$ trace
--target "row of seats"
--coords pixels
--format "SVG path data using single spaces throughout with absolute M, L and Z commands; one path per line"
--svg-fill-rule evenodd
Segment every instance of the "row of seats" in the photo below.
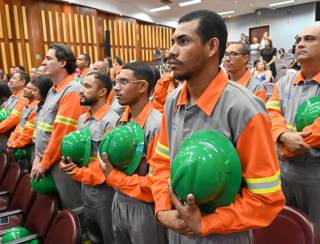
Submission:
M 0 160 L 0 236 L 3 236 L 4 232 L 9 229 L 16 226 L 22 226 L 34 234 L 11 243 L 24 243 L 35 238 L 41 241 L 39 243 L 50 244 L 70 244 L 77 244 L 80 240 L 80 227 L 78 219 L 76 215 L 70 211 L 66 210 L 59 211 L 60 205 L 57 196 L 53 195 L 40 195 L 35 193 L 29 182 L 30 180 L 30 174 L 22 175 L 22 170 L 19 163 L 12 163 L 8 166 L 6 166 L 8 163 L 5 155 L 1 155 Z

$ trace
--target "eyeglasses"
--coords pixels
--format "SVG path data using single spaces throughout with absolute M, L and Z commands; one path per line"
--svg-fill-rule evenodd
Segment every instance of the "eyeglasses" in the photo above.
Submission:
M 240 53 L 232 51 L 228 52 L 225 52 L 224 57 L 224 58 L 229 57 L 230 58 L 234 58 L 239 55 L 244 55 L 244 53 Z
M 143 82 L 148 84 L 147 81 L 143 80 L 137 80 L 129 81 L 125 79 L 121 78 L 123 79 L 120 79 L 113 81 L 113 85 L 114 87 L 118 85 L 119 84 L 121 86 L 125 86 L 130 83 L 138 83 Z

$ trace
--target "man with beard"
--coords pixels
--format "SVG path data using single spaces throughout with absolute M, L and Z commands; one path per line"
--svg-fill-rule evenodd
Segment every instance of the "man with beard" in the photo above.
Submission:
M 311 125 L 304 128 L 302 132 L 297 132 L 294 127 L 297 110 L 300 104 L 309 99 L 315 96 L 320 96 L 320 68 L 319 64 L 320 56 L 320 27 L 309 27 L 302 31 L 296 38 L 296 55 L 297 61 L 301 66 L 301 71 L 294 73 L 290 73 L 280 79 L 276 84 L 272 96 L 268 101 L 266 105 L 272 120 L 272 130 L 274 140 L 280 148 L 281 170 L 282 187 L 286 197 L 286 204 L 300 209 L 307 213 L 313 222 L 320 228 L 320 208 L 318 202 L 320 199 L 320 190 L 319 186 L 320 182 L 320 158 L 319 154 L 314 148 L 320 148 L 320 118 L 316 119 Z
M 5 120 L 0 123 L 0 151 L 5 152 L 7 143 L 9 137 L 9 133 L 13 130 L 20 121 L 23 109 L 29 102 L 29 100 L 23 96 L 25 86 L 29 81 L 30 79 L 28 74 L 19 70 L 18 72 L 15 72 L 8 83 L 8 87 L 13 94 L 9 98 L 4 104 L 3 109 L 11 113 Z
M 80 74 L 78 74 L 78 79 L 77 77 L 78 82 L 82 83 L 85 77 L 88 73 L 90 69 L 91 58 L 90 57 L 88 54 L 82 53 L 84 54 L 80 54 L 77 59 L 76 64 L 79 70 L 80 70 Z
M 224 67 L 228 75 L 230 80 L 234 81 L 250 90 L 252 92 L 258 97 L 262 99 L 266 103 L 266 92 L 264 88 L 255 77 L 251 75 L 250 70 L 246 67 L 250 59 L 250 51 L 244 43 L 240 42 L 238 43 L 234 43 L 229 45 L 226 50 L 224 57 Z
M 148 175 L 149 166 L 148 161 L 150 160 L 158 135 L 161 119 L 161 113 L 153 108 L 152 104 L 149 100 L 150 93 L 152 92 L 155 82 L 153 71 L 147 63 L 141 62 L 131 62 L 123 66 L 121 71 L 116 77 L 114 90 L 120 104 L 127 107 L 117 123 L 119 125 L 124 125 L 130 121 L 134 121 L 139 124 L 144 131 L 144 146 L 143 150 L 144 156 L 140 162 L 138 169 L 132 175 L 128 176 L 124 172 L 114 169 L 108 160 L 107 154 L 103 153 L 103 161 L 100 162 L 106 178 L 106 183 L 116 189 L 112 207 L 112 218 L 114 239 L 116 244 L 166 244 L 165 229 L 154 220 L 154 202 L 151 190 L 151 182 Z
M 60 164 L 60 169 L 69 175 L 73 179 L 82 182 L 82 197 L 84 204 L 85 221 L 89 239 L 93 243 L 105 243 L 103 244 L 113 243 L 113 237 L 111 215 L 111 208 L 114 191 L 112 188 L 105 184 L 105 177 L 96 159 L 97 153 L 105 131 L 114 127 L 119 116 L 110 108 L 110 104 L 107 102 L 107 98 L 112 88 L 112 83 L 110 77 L 105 73 L 100 72 L 96 73 L 89 73 L 84 80 L 82 88 L 80 92 L 81 97 L 80 104 L 84 106 L 89 106 L 89 110 L 79 118 L 78 130 L 88 127 L 90 131 L 91 139 L 91 151 L 90 155 L 92 160 L 86 167 L 79 168 L 71 159 L 62 157 Z
M 156 217 L 160 223 L 169 228 L 169 242 L 182 244 L 225 243 L 244 244 L 253 243 L 251 229 L 263 227 L 269 225 L 284 206 L 284 197 L 280 186 L 279 167 L 273 142 L 267 112 L 262 101 L 254 96 L 246 89 L 234 82 L 231 82 L 219 66 L 224 55 L 227 37 L 227 29 L 223 19 L 215 12 L 204 10 L 189 13 L 181 17 L 172 38 L 173 44 L 169 52 L 171 65 L 175 78 L 187 81 L 184 85 L 170 93 L 167 98 L 163 115 L 159 138 L 155 152 L 150 162 L 152 186 L 156 209 Z M 194 196 L 190 191 L 184 204 L 169 190 L 168 182 L 170 175 L 170 162 L 174 159 L 183 140 L 190 135 L 201 130 L 214 130 L 224 135 L 234 146 L 241 160 L 242 176 L 243 183 L 239 193 L 235 196 L 235 200 L 228 206 L 220 207 L 208 214 L 201 213 Z

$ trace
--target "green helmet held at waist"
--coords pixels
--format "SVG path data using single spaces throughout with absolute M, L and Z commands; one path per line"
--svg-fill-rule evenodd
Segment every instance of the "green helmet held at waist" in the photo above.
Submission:
M 320 117 L 320 96 L 315 96 L 305 101 L 298 107 L 295 117 L 295 124 L 298 132 L 302 131 L 305 126 L 311 125 L 314 121 L 316 119 Z
M 17 149 L 15 150 L 13 155 L 15 159 L 21 160 L 24 159 L 30 160 L 31 158 L 32 151 L 32 147 L 27 147 L 25 148 Z
M 4 232 L 2 240 L 2 243 L 6 243 L 21 239 L 22 238 L 27 236 L 31 234 L 26 228 L 22 227 L 14 227 Z M 38 240 L 33 240 L 31 241 L 25 242 L 23 243 L 30 244 L 37 244 L 39 243 Z
M 64 137 L 61 143 L 60 150 L 61 148 L 61 154 L 65 157 L 70 157 L 79 167 L 83 167 L 87 165 L 88 164 L 90 160 L 91 144 L 91 138 L 90 131 L 88 127 L 84 127 L 83 129 L 71 132 Z
M 117 169 L 123 171 L 128 175 L 132 175 L 137 169 L 144 154 L 144 132 L 140 125 L 134 122 L 131 122 L 121 126 L 116 127 L 108 132 L 104 137 L 100 145 L 99 151 L 101 158 L 103 151 L 107 153 L 110 163 Z
M 0 112 L 0 122 L 4 121 L 8 116 L 9 118 L 10 113 L 11 115 L 11 110 L 2 109 Z
M 56 193 L 57 189 L 53 178 L 50 173 L 48 173 L 46 172 L 43 177 L 40 177 L 37 181 L 32 178 L 30 178 L 30 183 L 36 193 L 44 195 L 48 195 Z
M 233 202 L 240 188 L 241 182 L 241 163 L 238 155 L 232 143 L 223 135 L 215 131 L 204 130 L 196 132 L 184 139 L 179 149 L 172 162 L 170 171 L 171 175 L 171 183 L 173 191 L 181 201 L 186 201 L 188 194 L 192 193 L 195 197 L 197 204 L 203 212 L 212 213 L 216 208 L 229 205 Z

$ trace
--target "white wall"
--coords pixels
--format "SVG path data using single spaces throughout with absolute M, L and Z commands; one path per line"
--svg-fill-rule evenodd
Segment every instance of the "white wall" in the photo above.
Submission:
M 314 3 L 307 3 L 309 4 L 298 5 L 290 7 L 273 10 L 267 9 L 261 9 L 261 15 L 253 14 L 231 18 L 226 20 L 229 35 L 228 38 L 229 41 L 239 41 L 241 32 L 249 35 L 249 28 L 257 26 L 268 25 L 270 26 L 270 35 L 272 39 L 274 47 L 279 48 L 284 48 L 287 50 L 291 48 L 294 42 L 294 37 L 302 30 L 307 26 L 316 25 L 320 26 L 320 22 L 314 22 L 315 10 Z

